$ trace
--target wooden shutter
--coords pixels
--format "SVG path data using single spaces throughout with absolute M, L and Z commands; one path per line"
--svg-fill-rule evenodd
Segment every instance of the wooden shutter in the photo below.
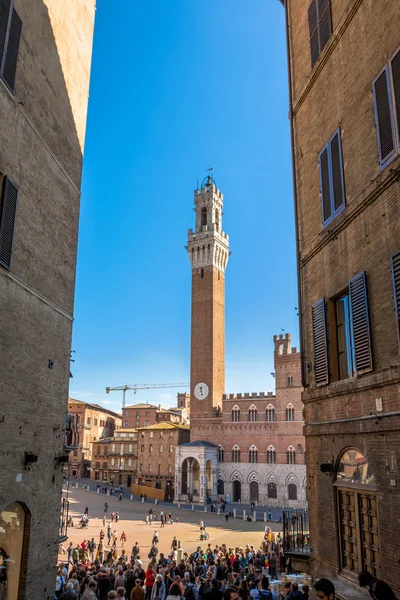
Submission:
M 313 333 L 314 355 L 314 362 L 315 382 L 317 386 L 329 383 L 328 366 L 326 329 L 325 310 L 325 302 L 323 297 L 312 306 L 312 321 Z
M 400 143 L 400 50 L 392 60 L 391 65 L 393 86 L 395 105 L 395 113 L 397 120 L 397 130 L 399 138 L 399 145 Z
M 372 370 L 372 358 L 370 333 L 365 272 L 361 272 L 349 281 L 349 291 L 350 303 L 351 321 L 353 340 L 353 345 L 354 369 L 357 374 L 365 373 Z
M 318 0 L 319 37 L 320 53 L 324 49 L 332 33 L 331 14 L 330 0 Z
M 7 268 L 10 268 L 14 228 L 18 190 L 10 180 L 6 177 L 5 182 L 1 214 L 0 227 L 0 263 Z
M 308 11 L 309 29 L 311 52 L 311 63 L 313 67 L 318 58 L 320 52 L 319 47 L 318 24 L 317 4 L 317 0 L 313 0 L 310 6 Z
M 3 64 L 3 70 L 2 75 L 4 80 L 8 85 L 13 92 L 14 90 L 15 78 L 18 58 L 18 54 L 22 27 L 22 22 L 19 17 L 14 8 L 12 7 L 11 21 L 9 28 L 9 34 Z
M 332 189 L 333 187 L 334 203 L 334 208 L 335 212 L 344 202 L 342 160 L 340 138 L 340 133 L 338 132 L 333 138 L 331 142 L 331 165 L 333 182 Z
M 8 24 L 10 9 L 10 0 L 0 0 L 0 70 L 2 64 L 3 58 L 6 39 Z
M 320 155 L 320 176 L 321 196 L 322 206 L 323 220 L 324 224 L 332 215 L 330 186 L 329 169 L 329 164 L 328 147 L 326 147 Z
M 380 161 L 381 166 L 394 152 L 394 132 L 391 107 L 389 92 L 389 81 L 387 68 L 384 70 L 374 83 L 373 87 L 374 93 L 377 132 L 379 145 Z
M 398 334 L 400 343 L 400 250 L 391 257 L 391 263 L 393 283 L 394 299 L 396 312 L 397 326 Z

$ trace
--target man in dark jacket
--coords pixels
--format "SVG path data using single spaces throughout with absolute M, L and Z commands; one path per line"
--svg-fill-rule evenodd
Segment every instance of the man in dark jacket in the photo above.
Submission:
M 362 587 L 367 587 L 371 597 L 374 600 L 396 600 L 396 597 L 393 592 L 389 585 L 383 581 L 376 578 L 370 573 L 367 571 L 362 571 L 359 575 L 359 585 Z
M 78 600 L 78 596 L 76 592 L 74 591 L 74 587 L 73 583 L 68 583 L 66 587 L 66 591 L 61 594 L 60 599 L 61 600 Z
M 302 592 L 299 591 L 298 584 L 295 582 L 293 582 L 291 587 L 291 591 L 287 597 L 287 600 L 302 600 Z

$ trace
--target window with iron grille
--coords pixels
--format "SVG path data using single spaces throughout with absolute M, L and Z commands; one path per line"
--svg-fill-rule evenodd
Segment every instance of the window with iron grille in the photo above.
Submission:
M 0 5 L 0 76 L 6 84 L 10 91 L 14 92 L 15 81 L 20 41 L 22 29 L 22 22 L 10 0 L 1 0 Z
M 345 207 L 344 180 L 340 130 L 337 130 L 319 155 L 320 183 L 320 193 L 322 208 L 322 221 L 324 226 L 328 225 Z
M 277 497 L 277 487 L 276 483 L 272 482 L 268 483 L 268 498 L 276 499 Z
M 297 500 L 297 486 L 294 484 L 292 483 L 288 485 L 288 499 L 291 500 Z
M 308 14 L 311 55 L 311 65 L 313 67 L 329 39 L 332 33 L 331 5 L 330 0 L 313 0 L 309 7 Z
M 386 167 L 391 161 L 400 151 L 400 49 L 395 54 L 375 79 L 373 83 L 374 107 L 378 142 L 379 162 L 382 169 Z

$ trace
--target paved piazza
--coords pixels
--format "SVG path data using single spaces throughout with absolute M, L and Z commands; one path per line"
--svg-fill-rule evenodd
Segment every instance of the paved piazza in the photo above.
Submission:
M 129 555 L 135 541 L 139 542 L 141 556 L 145 567 L 148 561 L 148 555 L 154 530 L 159 531 L 159 552 L 166 554 L 170 553 L 171 543 L 174 536 L 180 541 L 184 550 L 190 554 L 200 544 L 204 549 L 208 543 L 220 545 L 224 543 L 229 547 L 243 546 L 248 543 L 258 547 L 263 537 L 265 522 L 250 522 L 232 518 L 226 523 L 225 517 L 213 513 L 180 509 L 161 505 L 155 507 L 154 502 L 141 503 L 136 501 L 131 502 L 127 500 L 120 501 L 116 498 L 79 489 L 75 489 L 70 492 L 70 512 L 74 521 L 74 527 L 68 529 L 69 539 L 63 544 L 66 549 L 71 541 L 75 544 L 94 537 L 97 544 L 99 540 L 99 533 L 103 526 L 102 522 L 104 501 L 109 505 L 107 514 L 109 518 L 112 511 L 118 510 L 120 517 L 119 522 L 112 524 L 119 537 L 124 530 L 128 538 L 125 547 Z M 157 511 L 172 512 L 174 523 L 161 529 L 159 520 L 150 526 L 145 525 L 145 517 L 150 508 Z M 199 542 L 199 523 L 202 518 L 206 524 L 211 538 L 207 541 Z M 89 528 L 80 530 L 77 526 L 87 505 L 89 509 Z M 282 531 L 282 524 L 268 522 L 274 532 Z M 66 560 L 66 554 L 59 554 L 59 560 Z M 234 505 L 230 504 L 229 508 L 232 512 Z M 179 522 L 174 522 L 177 517 Z

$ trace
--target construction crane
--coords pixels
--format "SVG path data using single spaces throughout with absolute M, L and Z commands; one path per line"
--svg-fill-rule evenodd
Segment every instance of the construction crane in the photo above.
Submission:
M 106 394 L 110 393 L 112 391 L 123 391 L 123 399 L 122 408 L 125 409 L 126 399 L 126 392 L 129 390 L 133 390 L 136 395 L 137 390 L 154 389 L 167 388 L 188 387 L 190 384 L 182 383 L 172 383 L 170 384 L 140 384 L 128 385 L 113 387 L 106 387 Z

